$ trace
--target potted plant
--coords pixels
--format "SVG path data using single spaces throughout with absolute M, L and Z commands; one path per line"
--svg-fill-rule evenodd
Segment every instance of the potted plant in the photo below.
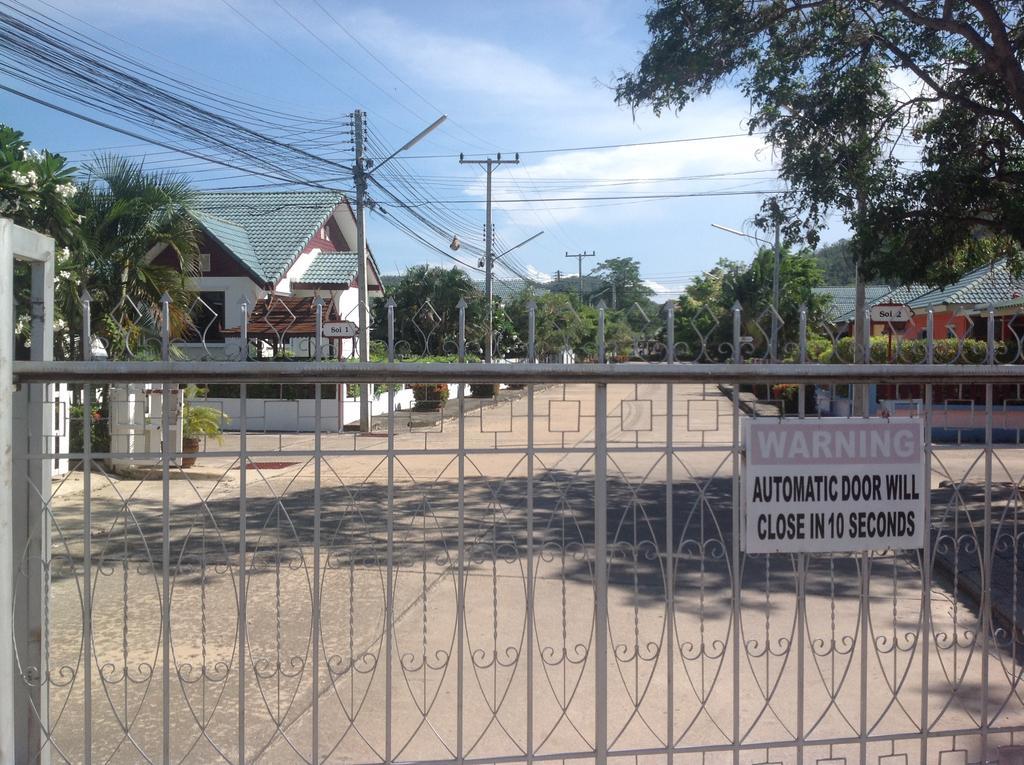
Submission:
M 182 435 L 182 449 L 184 454 L 196 454 L 199 450 L 200 440 L 205 437 L 211 437 L 220 442 L 223 426 L 229 419 L 219 410 L 212 407 L 197 405 L 193 403 L 198 394 L 198 387 L 190 384 L 185 390 L 181 421 Z M 181 467 L 188 468 L 194 466 L 196 460 L 196 456 L 183 456 L 181 460 Z

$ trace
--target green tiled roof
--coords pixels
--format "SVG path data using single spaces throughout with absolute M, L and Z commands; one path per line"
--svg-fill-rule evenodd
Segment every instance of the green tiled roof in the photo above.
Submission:
M 1013 277 L 1003 259 L 993 264 L 983 266 L 968 273 L 955 283 L 946 287 L 932 290 L 912 300 L 909 304 L 912 308 L 924 308 L 943 305 L 967 305 L 972 306 L 994 304 L 1002 304 L 1024 293 L 1024 278 Z
M 235 224 L 220 219 L 208 214 L 193 211 L 192 215 L 196 220 L 206 231 L 256 275 L 263 277 L 262 266 L 244 228 Z
M 308 284 L 350 284 L 358 272 L 358 254 L 353 252 L 321 252 L 314 259 L 304 273 L 294 280 L 298 282 Z
M 517 297 L 527 290 L 532 289 L 534 296 L 547 294 L 550 290 L 546 287 L 533 282 L 520 279 L 500 279 L 494 278 L 492 285 L 493 296 L 502 301 L 508 301 Z M 485 289 L 484 280 L 474 281 L 475 286 L 483 293 Z
M 197 220 L 241 261 L 267 282 L 277 281 L 292 263 L 315 232 L 345 197 L 344 192 L 331 190 L 317 191 L 254 192 L 198 192 L 191 206 Z
M 856 286 L 829 286 L 812 288 L 812 292 L 819 295 L 825 295 L 831 298 L 830 304 L 826 310 L 826 320 L 833 322 L 847 320 L 845 315 L 854 313 L 856 303 Z M 891 291 L 891 287 L 884 285 L 866 285 L 865 290 L 865 301 L 870 305 L 877 301 Z
M 866 295 L 866 302 L 869 307 L 880 304 L 886 304 L 909 305 L 913 299 L 932 290 L 932 288 L 925 285 L 914 284 L 895 288 L 879 297 L 872 298 L 870 291 Z M 851 307 L 846 313 L 832 319 L 834 323 L 843 323 L 853 321 L 855 308 Z M 871 286 L 866 288 L 871 291 Z

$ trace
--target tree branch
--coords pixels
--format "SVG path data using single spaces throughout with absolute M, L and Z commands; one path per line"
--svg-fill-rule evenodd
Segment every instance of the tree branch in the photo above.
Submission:
M 960 36 L 980 54 L 988 69 L 1004 83 L 1004 90 L 1020 111 L 1024 112 L 1024 71 L 1015 55 L 1014 49 L 1007 35 L 1003 20 L 997 9 L 987 0 L 971 0 L 971 4 L 981 15 L 994 41 L 990 44 L 979 31 L 969 24 L 954 19 L 948 3 L 941 18 L 931 17 L 920 13 L 905 0 L 878 0 L 881 4 L 900 13 L 913 23 L 937 31 L 943 31 Z
M 1019 135 L 1024 136 L 1024 120 L 1017 114 L 1007 109 L 998 109 L 970 98 L 959 93 L 951 91 L 942 84 L 908 54 L 890 41 L 876 29 L 874 36 L 883 46 L 887 50 L 898 59 L 901 64 L 910 70 L 930 88 L 944 99 L 953 101 L 976 113 L 1007 121 Z

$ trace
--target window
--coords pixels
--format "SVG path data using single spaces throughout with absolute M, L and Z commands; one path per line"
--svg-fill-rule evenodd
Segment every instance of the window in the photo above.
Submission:
M 187 338 L 188 342 L 224 343 L 223 333 L 225 310 L 225 293 L 221 291 L 201 291 L 192 308 L 191 317 L 194 328 Z

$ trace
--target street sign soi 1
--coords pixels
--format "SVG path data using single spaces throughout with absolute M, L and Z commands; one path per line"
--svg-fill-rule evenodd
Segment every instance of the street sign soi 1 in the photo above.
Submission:
M 845 552 L 888 549 L 911 549 L 923 546 L 925 496 L 928 489 L 924 468 L 923 424 L 921 419 L 899 418 L 869 420 L 760 418 L 746 421 L 744 429 L 745 458 L 741 477 L 745 507 L 745 551 L 749 553 L 792 552 Z
M 322 330 L 323 336 L 327 338 L 352 338 L 357 336 L 358 332 L 358 327 L 354 322 L 348 321 L 342 321 L 323 324 Z

